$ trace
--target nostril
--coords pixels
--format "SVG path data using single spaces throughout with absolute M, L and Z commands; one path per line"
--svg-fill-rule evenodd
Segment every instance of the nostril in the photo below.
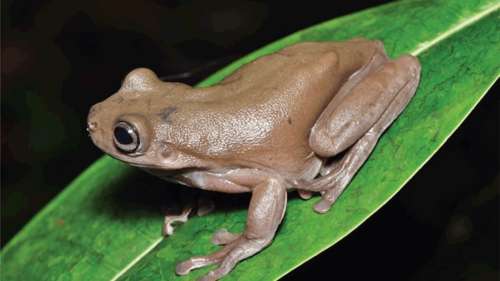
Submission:
M 87 131 L 90 132 L 94 131 L 97 127 L 97 123 L 95 122 L 88 122 L 87 127 Z

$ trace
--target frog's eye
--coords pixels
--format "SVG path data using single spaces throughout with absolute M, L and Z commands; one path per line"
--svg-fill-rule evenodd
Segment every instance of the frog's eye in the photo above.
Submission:
M 115 146 L 122 151 L 128 153 L 132 153 L 136 151 L 139 147 L 140 141 L 137 131 L 135 127 L 129 123 L 124 121 L 119 121 L 114 127 L 113 138 Z

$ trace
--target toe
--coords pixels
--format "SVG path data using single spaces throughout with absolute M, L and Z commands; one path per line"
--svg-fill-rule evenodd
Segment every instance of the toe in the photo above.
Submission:
M 325 199 L 321 199 L 320 202 L 319 202 L 314 206 L 314 210 L 318 213 L 323 214 L 327 212 L 330 208 L 332 204 L 332 203 Z
M 183 262 L 179 263 L 176 267 L 176 273 L 179 275 L 184 275 L 188 274 L 191 270 L 203 267 L 217 263 L 220 263 L 226 256 L 235 246 L 234 243 L 225 246 L 221 249 L 209 255 L 203 256 L 199 256 L 193 257 Z
M 165 215 L 164 220 L 164 225 L 162 231 L 163 236 L 169 236 L 173 234 L 174 230 L 174 224 L 179 223 L 186 223 L 191 212 L 192 208 L 191 206 L 186 206 L 183 210 L 181 214 L 171 214 L 169 213 Z
M 206 275 L 200 279 L 198 280 L 201 281 L 213 281 L 218 280 L 223 277 L 227 275 L 235 266 L 241 259 L 242 249 L 237 248 L 226 256 L 220 266 L 216 269 L 211 271 Z
M 193 267 L 192 262 L 189 260 L 182 262 L 178 264 L 177 263 L 176 270 L 176 274 L 179 275 L 185 275 L 189 273 Z

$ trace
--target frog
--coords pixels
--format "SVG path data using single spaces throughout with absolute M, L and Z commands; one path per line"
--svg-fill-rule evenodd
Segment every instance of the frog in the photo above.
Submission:
M 309 200 L 315 193 L 320 196 L 313 210 L 320 214 L 326 213 L 336 201 L 368 158 L 381 136 L 406 107 L 414 95 L 419 84 L 421 65 L 415 56 L 404 54 L 395 59 L 389 59 L 382 41 L 362 38 L 354 38 L 346 41 L 302 42 L 287 46 L 245 64 L 215 85 L 203 87 L 195 87 L 177 82 L 163 81 L 149 68 L 137 68 L 128 73 L 117 92 L 91 107 L 87 120 L 87 129 L 94 144 L 108 155 L 166 180 L 207 191 L 237 194 L 251 193 L 245 228 L 240 234 L 223 229 L 214 232 L 212 242 L 222 247 L 213 253 L 190 258 L 177 264 L 175 271 L 179 275 L 185 275 L 194 269 L 212 265 L 218 265 L 199 280 L 206 281 L 217 280 L 229 274 L 239 262 L 258 253 L 271 244 L 285 214 L 288 192 L 297 191 L 301 198 Z

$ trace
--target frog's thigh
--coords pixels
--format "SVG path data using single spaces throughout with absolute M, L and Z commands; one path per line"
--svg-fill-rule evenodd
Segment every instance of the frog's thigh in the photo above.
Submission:
M 376 69 L 373 69 L 359 81 L 356 85 L 352 86 L 349 80 L 338 92 L 346 96 L 336 103 L 330 103 L 311 130 L 309 141 L 310 146 L 315 153 L 320 156 L 325 158 L 334 156 L 351 146 L 367 132 L 380 117 L 400 90 L 411 78 L 413 72 L 408 70 L 414 63 L 414 59 L 407 57 L 402 57 L 397 60 L 385 62 L 382 66 L 378 65 Z M 343 93 L 346 89 L 349 93 Z
M 388 88 L 396 94 L 386 94 L 390 96 L 395 96 L 390 102 L 386 109 L 366 133 L 351 147 L 340 161 L 341 163 L 334 168 L 330 173 L 323 177 L 312 183 L 310 187 L 312 189 L 324 190 L 321 201 L 314 207 L 316 211 L 322 213 L 326 212 L 335 201 L 371 153 L 381 135 L 403 110 L 415 93 L 418 84 L 420 71 L 420 66 L 416 58 L 409 56 L 404 56 L 394 61 L 395 67 L 402 68 L 398 73 L 405 76 L 402 84 L 400 80 L 401 76 L 392 81 L 388 81 Z M 392 67 L 389 64 L 383 67 Z M 393 86 L 398 84 L 398 87 Z

